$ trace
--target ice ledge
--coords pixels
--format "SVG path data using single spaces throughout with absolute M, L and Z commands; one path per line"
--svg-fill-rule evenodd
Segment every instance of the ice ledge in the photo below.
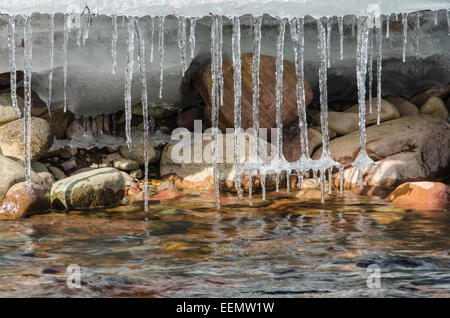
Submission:
M 237 16 L 246 14 L 261 15 L 266 14 L 276 17 L 310 16 L 314 17 L 329 16 L 362 15 L 372 11 L 377 14 L 400 13 L 407 13 L 422 10 L 431 10 L 446 9 L 450 6 L 448 0 L 380 0 L 376 1 L 372 0 L 280 0 L 276 1 L 270 0 L 193 0 L 13 0 L 0 0 L 0 10 L 1 14 L 18 15 L 30 15 L 34 13 L 64 13 L 81 12 L 87 5 L 92 13 L 108 15 L 143 16 L 149 15 L 156 16 L 177 15 L 191 17 L 202 17 L 211 13 L 229 16 Z

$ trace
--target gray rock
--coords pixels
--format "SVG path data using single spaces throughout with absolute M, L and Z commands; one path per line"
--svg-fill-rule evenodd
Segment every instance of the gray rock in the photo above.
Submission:
M 144 140 L 142 131 L 132 130 L 132 148 L 131 152 L 126 145 L 120 146 L 119 149 L 121 155 L 125 158 L 135 160 L 140 166 L 145 164 L 144 152 L 145 154 L 144 147 Z M 158 161 L 160 157 L 160 151 L 153 146 L 151 142 L 149 142 L 149 147 L 148 151 L 149 155 L 149 162 L 152 163 Z
M 139 164 L 135 161 L 130 159 L 117 159 L 119 160 L 114 160 L 114 165 L 113 163 L 114 168 L 116 168 L 120 170 L 129 171 L 135 170 L 139 168 Z
M 37 173 L 44 172 L 49 172 L 45 164 L 44 164 L 40 162 L 36 161 L 37 162 L 33 162 L 31 165 L 32 170 Z
M 0 126 L 12 121 L 13 121 L 19 118 L 17 114 L 12 105 L 11 94 L 9 93 L 4 93 L 0 94 Z M 20 109 L 23 110 L 23 99 L 19 96 L 17 96 L 17 102 Z
M 61 162 L 61 167 L 65 170 L 63 171 L 68 171 L 76 168 L 76 161 L 75 159 L 71 159 L 71 160 L 66 161 L 62 163 Z
M 141 169 L 137 169 L 135 170 L 134 170 L 130 172 L 130 176 L 136 179 L 138 179 L 142 178 L 143 174 L 142 175 L 142 171 Z
M 56 180 L 58 180 L 58 181 L 67 177 L 64 173 L 64 172 L 59 169 L 59 168 L 53 166 L 49 166 L 47 167 L 50 173 L 52 173 Z
M 125 181 L 119 170 L 112 168 L 102 168 L 77 174 L 57 182 L 52 186 L 50 194 L 51 203 L 54 208 L 61 209 L 81 209 L 103 207 L 115 205 L 123 198 L 125 190 Z

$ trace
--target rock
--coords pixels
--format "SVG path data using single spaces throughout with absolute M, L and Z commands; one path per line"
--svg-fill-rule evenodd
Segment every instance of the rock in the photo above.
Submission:
M 47 104 L 43 101 L 42 100 L 37 93 L 32 90 L 31 93 L 31 116 L 34 117 L 39 117 L 45 113 L 48 112 Z M 17 95 L 21 97 L 24 101 L 24 88 L 22 87 L 18 87 L 17 90 Z M 22 107 L 22 113 L 23 111 L 23 105 Z
M 14 109 L 12 105 L 11 94 L 9 93 L 4 93 L 0 94 L 0 126 L 15 120 L 19 118 L 19 117 Z M 23 105 L 24 103 L 23 99 L 19 96 L 17 96 L 17 101 L 18 105 L 21 110 L 21 114 L 23 111 Z
M 177 191 L 169 190 L 164 190 L 149 198 L 149 201 L 155 201 L 168 200 L 172 200 L 181 197 L 185 196 L 185 194 Z
M 107 155 L 106 155 L 105 159 L 111 162 L 115 161 L 116 160 L 120 160 L 125 159 L 118 153 L 112 153 Z
M 61 209 L 80 209 L 102 207 L 114 205 L 120 202 L 124 195 L 125 187 L 125 181 L 119 170 L 112 168 L 102 168 L 94 170 L 83 172 L 56 182 L 52 187 L 50 193 L 51 203 L 54 208 Z
M 121 155 L 125 158 L 130 159 L 136 161 L 140 165 L 144 165 L 145 161 L 144 154 L 145 154 L 143 132 L 134 130 L 132 133 L 132 148 L 131 152 L 126 145 L 120 146 L 119 149 Z M 152 163 L 158 161 L 160 157 L 160 151 L 153 146 L 151 142 L 149 142 L 148 155 L 149 153 L 149 162 Z
M 3 90 L 9 90 L 10 88 L 10 72 L 5 72 L 7 73 L 1 73 L 0 76 L 0 89 Z M 19 83 L 23 78 L 23 72 L 21 71 L 16 71 L 16 83 Z
M 291 135 L 283 134 L 283 153 L 287 161 L 292 162 L 299 160 L 301 153 L 301 149 L 299 133 L 297 128 L 296 133 Z M 312 155 L 313 151 L 322 145 L 322 137 L 320 133 L 313 129 L 309 128 L 308 131 L 308 145 L 309 155 Z
M 135 170 L 139 168 L 139 164 L 135 161 L 130 159 L 117 159 L 119 160 L 115 160 L 113 166 L 118 169 L 120 170 L 129 171 Z
M 2 199 L 10 188 L 12 186 L 17 183 L 25 181 L 25 169 L 22 161 L 13 159 L 5 157 L 0 155 L 0 200 Z M 31 179 L 32 183 L 37 185 L 41 185 L 41 179 L 36 173 L 32 171 L 31 174 Z
M 328 125 L 329 129 L 335 131 L 337 135 L 345 135 L 359 129 L 359 118 L 358 114 L 355 114 L 351 112 L 338 112 L 328 111 Z M 321 123 L 320 117 L 320 113 L 319 113 L 312 116 L 312 120 L 313 124 L 320 127 Z
M 311 201 L 309 200 L 316 201 L 321 201 L 321 190 L 319 189 L 301 189 L 303 190 L 299 190 L 292 193 L 292 196 L 303 201 Z M 329 200 L 332 196 L 328 194 L 327 189 L 324 192 L 324 200 Z
M 37 162 L 33 162 L 31 165 L 32 170 L 37 173 L 44 172 L 49 172 L 45 164 L 35 161 Z
M 55 179 L 53 175 L 49 172 L 40 172 L 36 174 L 38 174 L 42 181 L 42 186 L 45 190 L 49 190 L 54 183 L 55 183 Z
M 128 187 L 133 184 L 134 184 L 134 178 L 132 177 L 127 173 L 123 171 L 120 171 L 125 181 L 125 186 Z
M 78 136 L 78 137 L 82 136 L 84 132 L 84 128 L 83 127 L 78 121 L 79 120 L 73 120 L 68 126 L 66 130 L 65 135 L 66 138 L 71 140 L 74 136 Z M 92 135 L 92 131 L 89 124 L 89 128 L 88 133 L 90 135 Z
M 63 108 L 59 107 L 51 108 L 51 118 L 48 113 L 49 112 L 45 112 L 40 118 L 44 119 L 50 124 L 50 128 L 53 135 L 58 139 L 64 139 L 66 131 L 68 127 L 69 122 L 74 115 L 68 111 L 64 113 Z
M 419 111 L 416 105 L 403 98 L 399 96 L 389 96 L 385 97 L 385 101 L 386 100 L 395 106 L 399 112 L 400 116 L 401 117 L 417 115 L 419 115 Z
M 130 172 L 130 176 L 133 178 L 138 179 L 142 178 L 143 174 L 141 169 L 137 169 L 135 170 L 134 170 Z
M 178 128 L 179 127 L 183 127 L 187 129 L 192 132 L 194 131 L 194 121 L 197 120 L 203 120 L 204 108 L 200 107 L 195 107 L 184 110 L 178 114 L 177 121 Z
M 177 155 L 184 156 L 184 149 L 180 148 L 183 142 L 172 141 L 164 147 L 161 155 L 160 168 L 160 175 L 163 177 L 164 181 L 168 181 L 174 185 L 174 189 L 183 190 L 213 190 L 213 169 L 211 163 L 211 141 L 209 134 L 196 135 L 204 138 L 200 145 L 194 145 L 193 134 L 186 131 L 189 139 L 186 142 L 186 148 L 191 154 L 191 160 L 186 163 L 178 161 Z M 219 172 L 220 184 L 221 189 L 235 192 L 234 183 L 234 134 L 224 134 L 219 136 L 219 143 L 223 145 L 222 152 L 223 156 L 219 156 L 223 159 L 218 168 Z M 245 164 L 249 159 L 251 151 L 248 146 L 248 140 L 254 137 L 246 132 L 241 135 L 245 141 L 245 147 L 241 146 L 246 155 L 241 157 L 241 165 Z M 269 190 L 275 187 L 274 179 L 272 174 L 268 174 L 266 178 L 266 189 Z M 271 149 L 274 153 L 274 147 L 270 145 L 267 141 L 260 139 L 260 149 Z M 259 177 L 253 177 L 253 188 L 256 192 L 260 187 L 260 182 Z M 242 185 L 243 189 L 248 189 L 248 178 L 246 172 L 242 177 Z M 269 156 L 260 157 L 264 162 L 268 162 Z M 243 140 L 240 145 L 244 145 Z M 199 147 L 198 151 L 195 147 Z M 229 149 L 228 153 L 225 151 Z
M 401 207 L 423 210 L 436 209 L 443 209 L 449 204 L 448 198 L 450 194 L 450 190 L 448 186 L 442 183 L 436 182 L 429 182 L 424 181 L 420 182 L 410 182 L 404 183 L 399 186 L 388 196 L 388 200 L 392 201 L 394 205 Z
M 62 166 L 63 170 L 67 172 L 68 171 L 76 168 L 76 161 L 75 159 L 71 159 L 71 160 L 66 161 L 62 163 L 61 164 L 61 168 Z
M 61 148 L 59 155 L 63 158 L 68 159 L 74 157 L 77 153 L 77 148 L 74 148 L 69 146 L 65 146 L 62 150 Z
M 260 68 L 260 78 L 265 80 L 260 81 L 260 92 L 259 119 L 261 128 L 271 128 L 276 127 L 275 118 L 275 63 L 275 58 L 270 56 L 261 55 Z M 282 117 L 283 126 L 286 126 L 297 117 L 296 90 L 296 86 L 297 82 L 294 64 L 285 60 L 284 65 Z M 241 55 L 242 73 L 242 122 L 241 126 L 244 130 L 253 126 L 252 105 L 253 96 L 252 75 L 252 62 L 253 54 L 246 53 Z M 230 128 L 234 127 L 234 101 L 233 78 L 233 67 L 232 58 L 223 62 L 224 93 L 223 100 L 223 106 L 220 107 L 219 123 L 219 127 L 224 133 L 226 128 Z M 194 87 L 200 94 L 206 105 L 204 112 L 204 119 L 208 127 L 211 123 L 211 92 L 212 82 L 210 65 L 205 65 L 199 70 L 194 79 Z M 305 80 L 305 86 L 306 106 L 312 101 L 313 95 L 309 83 Z
M 367 151 L 370 157 L 379 163 L 380 167 L 373 166 L 366 169 L 364 173 L 364 182 L 365 186 L 362 192 L 374 194 L 386 194 L 386 191 L 404 182 L 428 179 L 438 176 L 449 168 L 450 162 L 450 125 L 441 119 L 426 115 L 404 117 L 367 128 Z M 330 150 L 332 158 L 347 167 L 344 172 L 344 189 L 359 189 L 358 174 L 355 168 L 349 167 L 359 152 L 359 130 L 345 136 L 330 141 Z M 322 150 L 320 147 L 311 158 L 316 159 L 320 157 Z M 333 182 L 335 186 L 339 186 L 339 179 L 335 175 Z
M 329 126 L 328 131 L 330 140 L 335 138 L 337 137 L 337 133 L 332 129 Z M 308 127 L 320 133 L 321 135 L 321 127 L 319 126 L 310 126 L 312 127 Z
M 429 99 L 431 97 L 436 97 L 440 99 L 444 99 L 450 92 L 450 84 L 447 85 L 440 88 L 432 88 L 418 94 L 411 98 L 410 101 L 419 107 L 426 103 Z
M 449 114 L 443 101 L 440 99 L 436 97 L 430 97 L 427 102 L 424 103 L 420 108 L 420 113 L 422 114 L 426 114 L 444 119 L 444 120 L 448 118 Z
M 45 190 L 37 185 L 32 185 L 31 189 L 27 186 L 25 182 L 21 182 L 12 186 L 8 191 L 0 203 L 0 219 L 6 218 L 10 219 L 14 219 L 26 216 L 33 212 L 44 212 L 50 208 L 50 202 Z
M 381 103 L 380 122 L 382 122 L 398 118 L 400 117 L 400 113 L 395 106 L 386 100 L 382 99 Z M 368 125 L 377 124 L 377 116 L 378 112 L 377 107 L 377 98 L 372 98 L 372 113 L 370 113 L 369 108 L 370 104 L 368 98 L 366 101 L 366 124 Z M 351 107 L 345 110 L 345 112 L 359 114 L 359 106 L 360 105 L 356 104 Z
M 67 177 L 64 173 L 64 172 L 59 169 L 59 168 L 53 166 L 49 166 L 47 167 L 49 171 L 49 172 L 53 174 L 53 175 L 57 181 L 61 180 Z
M 0 127 L 0 148 L 2 149 L 3 155 L 23 160 L 24 158 L 24 119 L 22 118 L 4 125 Z M 44 156 L 50 148 L 53 142 L 53 136 L 50 130 L 50 127 L 45 120 L 38 118 L 32 118 L 31 125 L 31 152 L 30 150 L 31 161 L 35 161 Z
M 69 175 L 72 176 L 83 172 L 95 170 L 97 168 L 87 167 L 83 167 L 85 168 L 81 168 L 76 170 Z

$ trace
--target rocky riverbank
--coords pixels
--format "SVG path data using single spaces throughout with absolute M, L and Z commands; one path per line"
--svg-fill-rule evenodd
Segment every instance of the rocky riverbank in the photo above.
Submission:
M 65 113 L 60 104 L 52 105 L 49 114 L 46 106 L 36 93 L 32 94 L 31 189 L 25 185 L 23 119 L 18 117 L 12 105 L 10 92 L 0 93 L 0 218 L 17 218 L 52 209 L 64 210 L 89 209 L 122 204 L 142 204 L 144 197 L 144 155 L 143 120 L 140 103 L 133 106 L 132 135 L 133 147 L 131 151 L 124 145 L 125 116 L 122 111 L 93 118 L 77 118 L 69 111 Z M 333 159 L 344 165 L 344 189 L 368 195 L 380 195 L 399 205 L 406 206 L 417 203 L 425 208 L 444 207 L 448 205 L 450 160 L 450 85 L 421 92 L 409 99 L 399 96 L 385 96 L 381 102 L 380 125 L 376 124 L 377 115 L 376 98 L 372 100 L 374 106 L 371 113 L 368 99 L 366 104 L 367 138 L 368 155 L 379 164 L 366 170 L 363 177 L 364 185 L 360 190 L 356 169 L 350 166 L 359 151 L 358 106 L 355 102 L 330 103 L 329 110 L 330 150 Z M 155 121 L 155 132 L 151 134 L 149 149 L 149 192 L 151 201 L 169 200 L 181 197 L 190 191 L 213 191 L 213 178 L 210 162 L 178 163 L 170 156 L 176 142 L 169 139 L 174 129 L 182 127 L 192 132 L 195 120 L 203 120 L 203 130 L 210 127 L 211 107 L 211 78 L 208 64 L 198 70 L 191 87 L 204 102 L 189 108 L 177 105 L 151 107 L 150 112 Z M 289 161 L 298 161 L 301 151 L 297 116 L 295 68 L 292 63 L 284 61 L 283 126 L 284 157 Z M 261 74 L 266 74 L 261 81 L 260 127 L 275 128 L 275 58 L 264 56 L 261 60 Z M 305 81 L 306 93 L 309 150 L 312 159 L 318 159 L 322 151 L 318 97 L 314 96 L 309 85 Z M 251 127 L 253 122 L 251 72 L 252 54 L 244 54 L 242 60 L 243 81 L 242 124 L 243 129 Z M 224 104 L 220 109 L 219 125 L 223 130 L 233 127 L 233 72 L 229 59 L 224 64 Z M 305 179 L 303 191 L 297 188 L 297 176 L 290 176 L 291 200 L 320 200 L 314 181 Z M 234 164 L 220 164 L 221 191 L 234 191 Z M 332 177 L 332 187 L 339 188 L 339 176 L 336 170 Z M 261 181 L 255 177 L 252 186 L 255 193 L 261 189 Z M 23 109 L 23 90 L 18 89 L 18 106 Z M 242 187 L 247 192 L 249 185 L 248 175 L 242 177 Z M 266 184 L 268 190 L 275 190 L 275 182 L 269 177 Z M 200 147 L 202 153 L 212 145 L 205 140 Z M 286 191 L 286 176 L 281 176 L 281 191 Z M 9 74 L 0 74 L 0 81 L 9 82 Z M 106 137 L 115 142 L 101 144 L 100 140 Z M 193 143 L 190 149 L 194 155 L 196 150 Z M 253 150 L 246 147 L 246 157 Z M 55 147 L 64 140 L 66 146 Z M 262 141 L 270 147 L 270 141 Z

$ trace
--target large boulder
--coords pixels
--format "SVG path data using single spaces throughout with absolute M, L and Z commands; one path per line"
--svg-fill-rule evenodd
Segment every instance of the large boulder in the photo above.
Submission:
M 380 166 L 371 166 L 364 171 L 364 188 L 362 192 L 376 194 L 386 194 L 388 190 L 404 182 L 411 181 L 424 180 L 445 174 L 450 165 L 450 125 L 441 119 L 426 115 L 404 117 L 367 128 L 367 152 L 372 159 L 378 162 Z M 360 137 L 359 130 L 345 136 L 330 140 L 330 148 L 331 156 L 346 167 L 344 174 L 344 189 L 359 189 L 358 174 L 357 170 L 351 166 L 360 149 L 359 139 Z M 322 152 L 322 147 L 313 154 L 313 159 L 319 159 Z M 334 184 L 339 185 L 339 179 L 335 176 Z
M 184 141 L 173 141 L 167 144 L 162 151 L 160 165 L 160 175 L 166 180 L 173 183 L 174 187 L 179 190 L 192 190 L 197 191 L 214 189 L 213 176 L 213 170 L 211 154 L 211 142 L 210 135 L 206 134 L 194 134 L 187 132 L 186 136 L 188 140 L 184 139 L 186 150 L 190 152 L 190 158 L 189 162 L 181 162 L 179 158 L 185 154 L 184 149 L 180 146 Z M 219 157 L 222 161 L 219 165 L 219 170 L 220 186 L 222 190 L 234 191 L 235 166 L 234 163 L 234 134 L 220 134 L 218 138 L 223 147 L 219 149 Z M 242 133 L 242 140 L 245 140 L 245 146 L 241 140 L 241 166 L 248 162 L 253 149 L 249 145 L 249 140 L 254 137 L 247 133 Z M 270 153 L 274 153 L 274 148 L 271 144 L 261 138 L 259 141 L 261 151 L 266 148 L 268 155 L 260 158 L 265 162 L 269 162 L 270 158 Z M 272 174 L 268 174 L 266 178 L 266 189 L 273 189 L 275 185 Z M 248 189 L 248 177 L 246 172 L 241 174 L 241 184 L 244 189 Z M 254 190 L 260 189 L 260 181 L 254 172 L 253 186 Z M 195 138 L 200 138 L 197 146 L 193 143 Z
M 283 154 L 286 160 L 290 162 L 294 162 L 300 159 L 301 153 L 301 145 L 299 133 L 299 129 L 296 129 L 295 133 L 291 134 L 283 134 Z M 309 155 L 311 155 L 316 149 L 322 145 L 322 135 L 316 130 L 308 127 L 308 147 Z
M 359 124 L 359 118 L 358 114 L 353 113 L 349 112 L 340 112 L 328 111 L 328 125 L 329 129 L 335 131 L 337 135 L 345 135 L 354 131 L 358 130 Z M 320 113 L 312 115 L 312 121 L 314 125 L 320 126 L 321 122 Z
M 14 219 L 26 216 L 31 213 L 44 212 L 50 208 L 50 203 L 48 195 L 45 189 L 37 185 L 32 184 L 32 187 L 28 187 L 25 182 L 21 182 L 12 186 L 8 191 L 3 199 L 0 203 L 0 219 L 6 218 L 10 219 Z
M 13 157 L 22 160 L 24 159 L 24 120 L 23 118 L 15 120 L 0 127 L 0 147 L 3 153 L 3 155 Z M 30 150 L 31 161 L 36 161 L 47 153 L 53 142 L 53 136 L 51 132 L 49 124 L 44 120 L 40 118 L 35 118 L 33 117 L 31 121 L 31 152 Z
M 276 83 L 275 70 L 276 63 L 274 57 L 266 56 L 262 55 L 260 63 L 260 94 L 259 119 L 261 128 L 271 128 L 276 127 L 275 116 L 276 109 L 275 102 L 275 81 Z M 297 82 L 294 63 L 284 60 L 282 119 L 284 125 L 288 124 L 297 118 L 296 86 Z M 230 128 L 234 127 L 234 98 L 233 63 L 231 58 L 223 62 L 223 73 L 224 85 L 223 106 L 220 107 L 219 123 L 219 127 L 224 133 L 226 128 Z M 253 54 L 249 53 L 241 54 L 242 74 L 242 122 L 241 126 L 244 130 L 253 126 L 252 102 L 253 98 L 252 71 L 252 64 Z M 194 87 L 200 94 L 206 105 L 204 113 L 204 118 L 207 125 L 211 125 L 211 92 L 212 82 L 210 65 L 205 65 L 198 72 L 194 80 Z M 312 101 L 313 95 L 309 83 L 305 80 L 305 86 L 306 106 Z
M 115 205 L 123 198 L 125 190 L 125 181 L 120 171 L 114 168 L 101 168 L 77 174 L 64 179 L 60 180 L 53 184 L 50 193 L 51 204 L 54 208 L 61 209 L 80 209 L 102 207 Z
M 419 115 L 419 111 L 416 105 L 403 98 L 399 96 L 388 96 L 384 98 L 396 107 L 400 114 L 400 117 Z
M 21 182 L 25 181 L 25 170 L 23 162 L 16 160 L 0 155 L 0 200 L 3 199 L 8 190 L 15 184 Z M 32 183 L 37 185 L 41 185 L 41 179 L 35 172 L 31 171 L 31 179 Z
M 449 114 L 445 105 L 443 101 L 440 99 L 436 97 L 432 96 L 420 107 L 420 113 L 422 114 L 426 114 L 444 119 L 444 120 L 448 118 Z
M 423 209 L 427 210 L 432 209 L 443 209 L 447 206 L 449 202 L 448 198 L 450 194 L 450 188 L 445 184 L 437 182 L 407 182 L 399 186 L 388 196 L 388 200 L 392 201 L 393 204 L 397 206 L 422 210 Z
M 394 105 L 386 100 L 382 99 L 381 101 L 380 122 L 382 122 L 398 118 L 400 117 L 400 113 Z M 372 112 L 370 112 L 370 101 L 368 98 L 366 101 L 366 124 L 368 125 L 377 124 L 377 118 L 378 114 L 377 103 L 378 99 L 373 97 L 372 102 Z M 359 114 L 359 106 L 360 105 L 356 104 L 351 107 L 345 110 L 345 112 Z

